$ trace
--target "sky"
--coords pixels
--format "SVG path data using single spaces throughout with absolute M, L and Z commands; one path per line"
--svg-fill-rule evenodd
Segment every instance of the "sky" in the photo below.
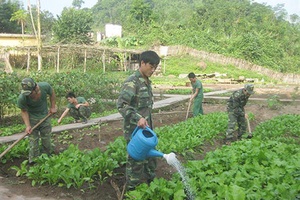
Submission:
M 71 7 L 72 5 L 73 0 L 40 0 L 41 8 L 41 10 L 46 10 L 50 12 L 56 17 L 56 15 L 60 15 L 64 7 Z M 294 14 L 298 14 L 296 15 L 300 16 L 300 0 L 254 0 L 254 2 L 261 3 L 265 3 L 273 7 L 277 5 L 278 4 L 284 4 L 285 6 L 284 8 L 286 9 L 289 15 Z M 90 8 L 96 4 L 98 0 L 84 0 L 85 3 L 83 4 L 82 8 L 86 8 L 84 7 Z M 24 5 L 26 9 L 28 1 L 28 0 L 20 0 Z M 36 4 L 36 0 L 30 0 L 31 5 L 32 4 Z

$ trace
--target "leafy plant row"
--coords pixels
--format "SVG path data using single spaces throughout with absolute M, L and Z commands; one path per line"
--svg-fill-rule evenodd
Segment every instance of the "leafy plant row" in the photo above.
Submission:
M 158 149 L 165 153 L 177 152 L 184 155 L 188 152 L 194 152 L 199 147 L 206 141 L 210 141 L 214 138 L 221 133 L 225 133 L 227 126 L 227 117 L 226 113 L 222 112 L 218 112 L 205 115 L 200 115 L 196 117 L 187 120 L 171 126 L 166 126 L 154 129 L 159 138 L 159 142 L 157 148 Z
M 53 155 L 50 157 L 44 154 L 36 159 L 36 164 L 28 169 L 28 160 L 23 161 L 20 167 L 14 166 L 11 168 L 17 171 L 17 176 L 25 176 L 32 181 L 32 185 L 40 184 L 41 185 L 47 183 L 51 185 L 57 185 L 61 187 L 63 186 L 68 188 L 72 187 L 79 188 L 85 183 L 88 183 L 92 187 L 94 182 L 99 179 L 100 183 L 113 174 L 113 170 L 126 162 L 126 151 L 124 151 L 126 142 L 122 137 L 118 137 L 114 142 L 109 144 L 106 151 L 102 152 L 99 148 L 95 148 L 94 150 L 84 151 L 79 150 L 78 146 L 71 144 L 67 150 L 58 155 Z
M 300 165 L 299 161 L 300 155 L 300 150 L 299 143 L 290 143 L 291 140 L 284 140 L 283 138 L 292 137 L 294 141 L 299 139 L 299 115 L 283 115 L 260 124 L 254 133 L 254 137 L 250 140 L 244 140 L 233 143 L 231 146 L 225 146 L 207 154 L 204 160 L 200 160 L 188 161 L 185 165 L 186 171 L 189 177 L 189 184 L 196 200 L 205 199 L 226 199 L 230 200 L 259 199 L 296 199 L 300 197 Z M 157 179 L 148 187 L 144 184 L 140 186 L 134 191 L 127 193 L 128 199 L 172 199 L 181 200 L 186 198 L 183 185 L 178 174 L 174 174 L 172 180 Z M 276 126 L 272 128 L 276 123 Z
M 286 197 L 295 197 L 299 192 L 299 182 L 300 178 L 299 165 L 299 145 L 282 142 L 282 138 L 293 135 L 293 138 L 300 138 L 297 131 L 299 115 L 286 115 L 281 117 L 289 120 L 279 120 L 276 118 L 261 124 L 258 129 L 254 132 L 255 137 L 251 140 L 247 140 L 236 142 L 231 146 L 226 146 L 213 152 L 208 153 L 204 160 L 198 161 L 190 161 L 185 164 L 187 174 L 190 178 L 189 183 L 194 193 L 195 199 L 274 199 L 276 195 L 282 199 L 290 199 Z M 85 157 L 92 155 L 102 156 L 98 150 L 94 150 L 94 153 L 80 152 L 78 148 L 71 145 L 71 149 L 64 152 L 60 155 L 51 157 L 43 156 L 39 158 L 38 165 L 34 166 L 27 170 L 25 160 L 20 168 L 14 168 L 18 171 L 18 175 L 25 175 L 32 180 L 33 185 L 46 183 L 69 187 L 74 187 L 79 188 L 82 184 L 87 183 L 92 184 L 96 180 L 104 181 L 106 177 L 102 174 L 108 175 L 111 174 L 114 168 L 119 166 L 115 163 L 124 163 L 126 158 L 125 151 L 125 142 L 120 136 L 108 149 L 104 154 L 108 155 L 105 159 L 113 159 L 106 162 L 111 166 L 104 167 L 96 171 L 91 167 L 96 161 L 100 157 Z M 182 135 L 184 135 L 179 140 L 188 145 L 185 141 L 200 140 L 199 144 L 193 143 L 194 147 L 190 146 L 186 148 L 179 147 L 177 152 L 184 155 L 189 151 L 198 152 L 197 145 L 201 145 L 204 137 L 208 141 L 212 141 L 219 133 L 225 130 L 226 126 L 226 120 L 225 113 L 214 113 L 194 118 L 172 126 L 166 126 L 162 128 L 155 129 L 159 136 L 159 150 L 166 152 L 170 151 L 169 145 Z M 169 181 L 162 179 L 155 179 L 150 186 L 142 184 L 134 191 L 127 193 L 128 199 L 185 199 L 184 187 L 178 174 L 174 174 L 173 179 Z M 283 130 L 276 138 L 272 139 L 262 140 L 258 131 L 272 135 L 269 125 L 273 121 L 277 123 L 281 122 L 280 127 L 285 127 L 285 130 L 295 130 L 291 133 Z M 65 177 L 58 179 L 57 175 L 51 174 L 49 169 L 55 168 L 57 164 L 61 170 L 69 170 L 74 167 L 80 173 L 75 176 L 70 174 L 70 178 Z M 80 165 L 83 165 L 82 160 L 88 168 L 76 168 Z M 197 135 L 192 139 L 188 139 L 190 135 Z M 188 129 L 192 124 L 195 129 Z M 201 127 L 200 131 L 194 131 Z M 220 126 L 215 126 L 220 122 Z
M 14 167 L 14 168 L 19 176 L 24 175 L 31 179 L 33 185 L 46 183 L 54 185 L 79 188 L 84 182 L 91 183 L 98 177 L 101 181 L 105 180 L 107 174 L 111 175 L 112 171 L 126 160 L 126 144 L 123 137 L 119 137 L 114 143 L 109 145 L 104 153 L 101 153 L 99 149 L 94 149 L 92 154 L 90 151 L 80 151 L 77 146 L 72 145 L 65 151 L 58 155 L 54 155 L 50 157 L 44 155 L 37 159 L 37 165 L 28 168 L 28 162 L 26 159 L 20 167 Z M 226 118 L 225 113 L 212 113 L 207 115 L 196 117 L 171 127 L 167 126 L 161 128 L 155 129 L 160 135 L 160 142 L 162 149 L 169 150 L 168 146 L 173 142 L 174 138 L 178 138 L 181 132 L 182 137 L 177 142 L 178 148 L 173 148 L 174 152 L 179 152 L 184 155 L 188 151 L 193 151 L 202 144 L 204 140 L 209 140 L 222 131 L 226 125 Z M 7 153 L 2 162 L 25 155 L 28 150 L 28 140 L 23 140 L 17 146 Z M 191 126 L 192 125 L 200 131 L 197 132 L 190 132 L 186 128 Z M 218 121 L 221 122 L 213 132 L 209 127 L 210 127 Z M 2 145 L 1 151 L 6 149 L 8 145 Z M 196 141 L 191 145 L 189 147 L 188 141 Z M 68 179 L 64 174 L 70 174 Z M 72 169 L 73 176 L 69 170 Z M 188 140 L 182 138 L 190 138 Z M 199 125 L 201 120 L 202 125 Z M 182 145 L 179 141 L 182 140 Z M 188 148 L 183 147 L 188 145 Z

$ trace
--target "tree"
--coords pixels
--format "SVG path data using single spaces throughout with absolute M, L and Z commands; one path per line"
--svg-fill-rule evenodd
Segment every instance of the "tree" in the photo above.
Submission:
M 121 24 L 122 20 L 126 20 L 127 15 L 129 15 L 128 9 L 129 11 L 129 7 L 131 3 L 131 0 L 100 0 L 93 6 L 92 10 L 94 17 L 98 20 L 95 20 L 95 26 L 101 27 L 100 28 L 100 29 L 104 27 L 104 25 L 108 23 L 117 24 Z
M 55 23 L 53 27 L 54 37 L 55 41 L 58 42 L 64 43 L 81 44 L 88 44 L 92 41 L 88 34 L 92 31 L 91 27 L 93 23 L 93 18 L 92 13 L 86 10 L 77 10 L 73 8 L 69 8 L 63 10 L 61 15 Z
M 132 5 L 130 12 L 133 17 L 140 23 L 146 23 L 150 21 L 153 7 L 151 4 L 151 2 L 146 2 L 143 0 L 133 0 Z
M 52 35 L 52 27 L 54 23 L 56 20 L 53 15 L 53 14 L 46 10 L 40 12 L 40 16 L 41 34 L 44 36 L 46 36 L 46 40 L 48 41 L 51 39 Z M 29 14 L 27 20 L 27 25 L 25 29 L 25 32 L 30 34 L 34 34 L 32 23 L 37 24 L 37 12 L 32 12 L 32 15 L 33 21 L 31 21 Z M 37 10 L 37 8 L 35 5 L 31 5 L 31 9 L 34 11 L 35 10 Z
M 19 10 L 13 13 L 11 18 L 10 21 L 17 21 L 18 24 L 21 24 L 22 34 L 22 35 L 24 34 L 24 30 L 27 18 L 27 12 L 24 10 Z
M 74 8 L 80 9 L 82 5 L 83 3 L 84 5 L 84 0 L 73 0 L 72 5 Z
M 11 1 L 7 1 L 1 0 L 0 3 L 0 32 L 3 33 L 20 33 L 21 31 L 21 27 L 18 25 L 16 21 L 11 21 L 12 15 L 15 11 L 16 12 L 22 8 L 18 2 Z

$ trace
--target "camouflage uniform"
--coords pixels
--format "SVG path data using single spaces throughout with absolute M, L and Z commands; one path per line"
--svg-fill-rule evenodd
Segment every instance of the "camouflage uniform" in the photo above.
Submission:
M 84 120 L 90 117 L 91 116 L 91 112 L 90 107 L 86 106 L 80 106 L 78 110 L 72 103 L 70 103 L 66 106 L 70 109 L 70 114 L 76 121 L 79 120 L 81 119 L 79 118 L 83 118 Z M 86 101 L 84 97 L 78 97 L 76 98 L 79 105 L 80 104 L 87 102 Z
M 151 82 L 148 78 L 148 83 L 142 76 L 138 69 L 135 73 L 128 77 L 128 78 L 123 85 L 117 102 L 117 106 L 118 110 L 124 119 L 124 136 L 128 144 L 131 138 L 131 135 L 137 125 L 137 123 L 142 117 L 146 119 L 151 129 L 152 129 L 152 118 L 151 113 L 153 105 L 153 95 L 151 86 Z M 149 158 L 143 161 L 136 161 L 128 155 L 126 169 L 127 189 L 133 189 L 142 182 L 141 179 L 144 178 L 149 182 L 153 180 L 155 176 L 156 162 L 156 158 Z
M 238 127 L 238 138 L 241 138 L 242 136 L 246 131 L 246 123 L 244 106 L 247 104 L 248 99 L 250 95 L 248 95 L 244 94 L 244 88 L 233 93 L 227 103 L 228 119 L 228 128 L 226 134 L 226 140 L 230 142 L 233 138 L 233 133 L 237 123 Z

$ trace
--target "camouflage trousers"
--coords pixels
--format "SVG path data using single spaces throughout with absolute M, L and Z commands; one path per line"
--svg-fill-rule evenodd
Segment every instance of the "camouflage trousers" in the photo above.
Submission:
M 235 113 L 232 111 L 228 111 L 228 127 L 226 133 L 226 140 L 232 140 L 234 136 L 233 135 L 233 134 L 235 130 L 237 125 L 238 125 L 238 138 L 241 138 L 244 133 L 245 135 L 246 129 L 246 122 L 245 115 L 242 113 Z
M 51 133 L 52 129 L 51 124 L 51 120 L 52 119 L 48 118 L 34 130 L 32 132 L 29 136 L 29 163 L 33 162 L 33 159 L 39 156 L 44 153 L 48 155 L 50 155 L 53 151 L 53 146 L 51 143 Z M 40 121 L 39 119 L 30 119 L 31 128 L 32 127 Z
M 137 161 L 132 158 L 128 155 L 127 159 L 126 168 L 126 184 L 127 190 L 132 190 L 138 185 L 144 182 L 150 183 L 155 177 L 156 176 L 155 171 L 157 165 L 157 161 L 156 158 L 149 158 L 143 161 Z
M 91 111 L 89 107 L 85 106 L 80 106 L 79 109 L 71 108 L 70 110 L 70 114 L 75 120 L 86 119 L 90 117 L 91 115 Z
M 200 114 L 203 115 L 203 107 L 202 105 L 203 97 L 198 97 L 194 99 L 193 106 L 193 115 L 194 117 L 200 115 Z

